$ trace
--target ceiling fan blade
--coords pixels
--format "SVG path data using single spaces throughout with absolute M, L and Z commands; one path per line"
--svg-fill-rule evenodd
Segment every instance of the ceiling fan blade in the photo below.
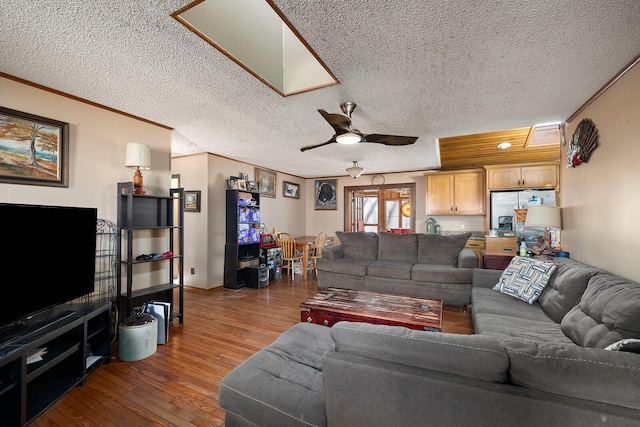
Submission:
M 300 150 L 303 152 L 312 149 L 327 145 L 332 143 L 336 143 L 335 136 L 331 138 L 333 139 L 326 142 L 315 145 L 308 146 L 302 147 Z
M 395 135 L 373 134 L 368 134 L 363 136 L 366 141 L 361 142 L 378 143 L 386 145 L 396 146 L 409 145 L 413 144 L 417 141 L 418 137 L 399 136 Z
M 337 135 L 352 131 L 351 128 L 351 118 L 343 114 L 337 113 L 330 113 L 321 109 L 317 109 L 320 113 L 325 119 L 334 129 Z

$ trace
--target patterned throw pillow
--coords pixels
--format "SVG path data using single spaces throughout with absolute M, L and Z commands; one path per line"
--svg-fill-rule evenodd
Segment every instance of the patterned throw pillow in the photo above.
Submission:
M 557 264 L 525 257 L 515 256 L 507 267 L 503 272 L 498 282 L 493 288 L 495 290 L 533 304 L 537 299 L 547 284 L 550 278 L 557 268 Z

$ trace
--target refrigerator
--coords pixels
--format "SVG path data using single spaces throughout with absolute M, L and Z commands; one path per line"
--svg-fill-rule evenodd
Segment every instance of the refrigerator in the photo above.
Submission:
M 527 209 L 528 206 L 541 204 L 557 206 L 555 190 L 526 190 L 524 191 L 492 191 L 490 194 L 490 230 L 509 231 L 515 231 L 518 235 L 523 232 L 523 223 L 517 223 L 514 209 Z

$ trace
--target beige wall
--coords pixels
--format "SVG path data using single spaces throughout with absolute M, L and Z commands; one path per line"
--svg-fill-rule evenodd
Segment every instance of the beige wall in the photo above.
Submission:
M 180 185 L 186 190 L 200 190 L 202 194 L 201 213 L 185 212 L 185 285 L 208 289 L 223 285 L 224 262 L 225 225 L 226 217 L 225 202 L 226 180 L 231 176 L 238 176 L 241 172 L 248 174 L 251 180 L 255 180 L 255 165 L 233 160 L 207 153 L 172 158 L 172 173 L 180 175 Z M 305 179 L 276 171 L 276 198 L 261 197 L 261 207 L 262 221 L 270 232 L 276 227 L 279 231 L 288 232 L 295 236 L 315 235 L 322 231 L 332 235 L 343 228 L 344 203 L 343 196 L 345 186 L 370 185 L 372 175 L 364 175 L 355 180 L 350 177 L 330 177 L 338 180 L 338 210 L 314 210 L 315 179 Z M 384 174 L 387 184 L 402 183 L 416 183 L 416 232 L 426 232 L 426 193 L 424 171 Z M 483 216 L 455 217 L 434 217 L 442 227 L 443 231 L 460 231 L 463 223 L 467 231 L 483 231 Z M 300 199 L 283 197 L 283 180 L 300 184 Z
M 117 182 L 132 182 L 133 170 L 124 167 L 126 144 L 133 141 L 151 145 L 151 170 L 143 172 L 145 188 L 148 194 L 158 194 L 167 195 L 170 187 L 170 162 L 171 130 L 153 125 L 100 108 L 8 79 L 0 77 L 0 106 L 60 121 L 69 123 L 69 188 L 0 183 L 0 202 L 91 207 L 97 208 L 99 218 L 117 223 Z M 142 277 L 134 279 L 134 286 L 139 287 L 147 284 L 166 281 L 166 271 L 160 269 L 145 273 L 141 273 Z M 143 237 L 136 249 L 140 251 L 166 251 L 166 240 L 161 243 L 151 234 Z
M 584 110 L 567 128 L 567 145 L 562 149 L 561 184 L 561 200 L 563 227 L 562 234 L 563 249 L 570 252 L 571 257 L 582 262 L 596 266 L 635 281 L 640 281 L 636 248 L 640 239 L 640 228 L 638 221 L 640 210 L 640 66 L 635 66 Z M 569 141 L 582 118 L 591 118 L 599 132 L 599 146 L 593 151 L 589 163 L 566 169 L 567 162 L 566 158 Z
M 426 232 L 426 220 L 432 216 L 441 227 L 443 231 L 460 231 L 463 224 L 466 231 L 475 231 L 482 232 L 484 228 L 484 216 L 434 216 L 426 214 L 426 180 L 423 171 L 383 174 L 385 178 L 385 184 L 410 183 L 416 183 L 416 232 Z M 355 180 L 349 176 L 335 177 L 328 177 L 338 180 L 338 203 L 337 210 L 315 210 L 315 179 L 309 179 L 306 183 L 306 191 L 307 195 L 306 206 L 307 217 L 306 222 L 306 235 L 315 235 L 323 231 L 333 236 L 337 230 L 343 230 L 345 206 L 344 199 L 344 188 L 350 186 L 371 185 L 372 175 L 363 175 Z
M 100 218 L 116 222 L 117 194 L 117 183 L 132 181 L 133 170 L 124 167 L 126 144 L 131 141 L 151 145 L 151 170 L 143 172 L 145 188 L 149 194 L 167 194 L 170 186 L 170 162 L 171 130 L 153 125 L 11 80 L 0 77 L 0 106 L 60 121 L 69 123 L 69 188 L 64 188 L 0 183 L 0 202 L 96 207 Z
M 180 185 L 186 190 L 198 190 L 202 191 L 201 213 L 185 212 L 185 285 L 207 289 L 223 286 L 226 212 L 226 180 L 231 176 L 237 176 L 241 173 L 246 173 L 250 180 L 255 180 L 255 165 L 233 160 L 208 153 L 202 153 L 195 155 L 176 157 L 172 159 L 172 174 L 180 174 Z M 261 197 L 261 216 L 267 230 L 272 231 L 274 227 L 297 236 L 306 234 L 305 209 L 306 192 L 304 179 L 276 171 L 276 198 Z M 300 199 L 287 198 L 282 196 L 283 181 L 298 183 L 301 187 Z M 192 267 L 195 273 L 191 274 Z

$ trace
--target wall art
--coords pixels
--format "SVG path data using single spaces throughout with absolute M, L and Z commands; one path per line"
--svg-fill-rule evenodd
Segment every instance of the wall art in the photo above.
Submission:
M 6 108 L 0 107 L 0 182 L 16 184 L 68 187 L 69 131 L 69 124 L 59 121 Z
M 187 191 L 185 190 L 184 194 L 185 200 L 184 212 L 200 212 L 200 208 L 201 190 L 195 190 Z
M 255 179 L 258 185 L 259 192 L 262 196 L 274 198 L 276 197 L 276 172 L 259 168 L 255 168 Z
M 300 185 L 298 184 L 285 181 L 283 181 L 283 196 L 286 197 L 299 199 L 300 195 Z
M 337 210 L 337 180 L 332 179 L 330 180 L 315 180 L 315 210 Z

